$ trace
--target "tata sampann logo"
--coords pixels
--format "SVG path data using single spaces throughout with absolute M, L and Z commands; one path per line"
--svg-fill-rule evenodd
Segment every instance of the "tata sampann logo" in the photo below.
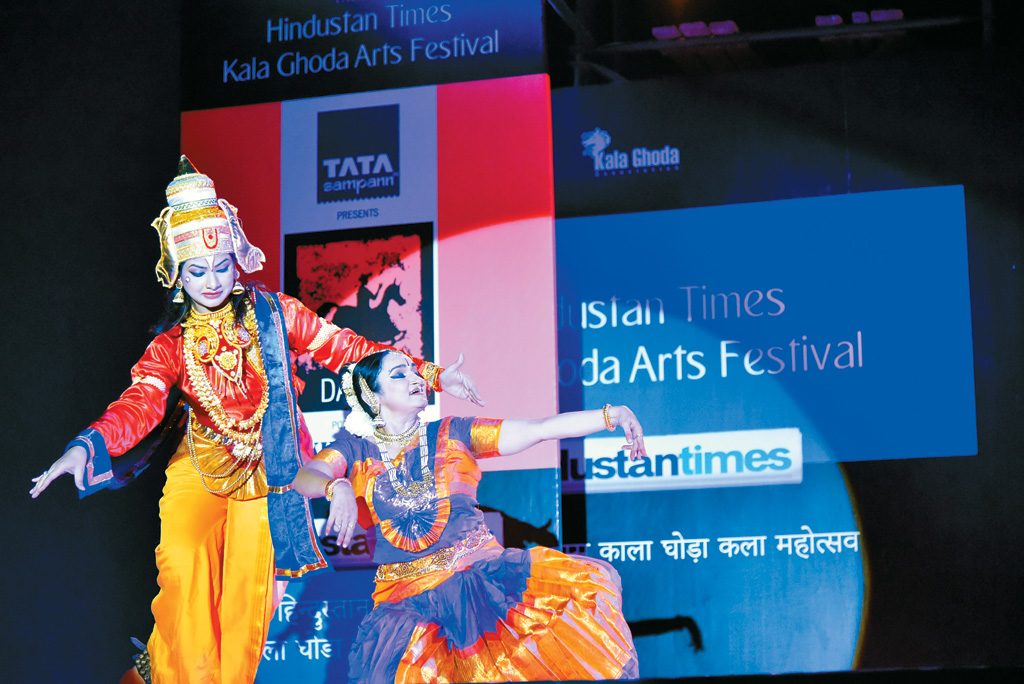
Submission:
M 563 452 L 562 473 L 563 491 L 584 491 L 588 493 L 789 484 L 802 482 L 802 435 L 797 428 L 782 428 L 691 434 L 647 436 L 645 440 L 649 458 L 632 462 L 622 450 L 622 438 L 591 438 L 584 441 L 582 457 L 571 457 L 568 452 Z
M 376 107 L 320 112 L 318 118 L 317 199 L 319 203 L 372 199 L 399 196 L 399 104 Z
M 611 136 L 607 131 L 598 127 L 581 135 L 581 143 L 583 150 L 583 155 L 592 159 L 594 176 L 620 175 L 669 171 L 678 171 L 680 163 L 680 151 L 678 147 L 668 145 L 658 148 L 650 148 L 643 146 L 633 147 L 629 152 L 611 148 Z

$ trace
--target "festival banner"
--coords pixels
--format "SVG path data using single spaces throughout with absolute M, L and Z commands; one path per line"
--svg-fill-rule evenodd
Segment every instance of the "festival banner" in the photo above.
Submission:
M 937 187 L 680 210 L 566 219 L 558 222 L 559 372 L 562 408 L 622 403 L 643 408 L 645 429 L 654 439 L 653 461 L 618 476 L 640 488 L 661 488 L 666 476 L 683 486 L 706 486 L 708 471 L 733 478 L 728 484 L 771 484 L 803 463 L 977 454 L 971 330 L 963 191 L 961 187 Z M 643 265 L 619 279 L 608 278 L 621 264 L 621 251 L 603 248 L 625 233 L 643 252 Z M 606 440 L 586 455 L 588 462 L 616 456 L 615 442 Z M 799 430 L 799 437 L 787 438 L 769 431 Z M 588 475 L 596 485 L 602 476 L 591 467 Z M 927 245 L 928 259 L 920 259 L 922 245 Z
M 562 410 L 625 403 L 635 410 L 646 429 L 649 460 L 630 462 L 619 439 L 605 435 L 561 443 L 565 549 L 611 561 L 623 578 L 624 602 L 645 678 L 854 670 L 869 615 L 871 537 L 864 530 L 843 461 L 867 468 L 881 460 L 974 455 L 978 454 L 964 189 L 958 186 L 927 187 L 864 151 L 796 123 L 753 95 L 723 88 L 715 83 L 662 81 L 566 89 L 554 93 L 560 406 Z M 899 519 L 872 531 L 900 539 Z
M 183 110 L 199 109 L 405 87 L 508 77 L 543 72 L 542 2 L 520 0 L 466 0 L 383 2 L 379 0 L 263 0 L 256 2 L 204 2 L 186 1 L 183 16 Z

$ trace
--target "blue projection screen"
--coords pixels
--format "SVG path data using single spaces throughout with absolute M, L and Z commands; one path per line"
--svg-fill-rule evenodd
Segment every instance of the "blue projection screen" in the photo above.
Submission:
M 955 186 L 866 193 L 688 209 L 564 219 L 557 221 L 560 388 L 562 410 L 626 402 L 641 414 L 655 454 L 675 454 L 675 461 L 655 458 L 630 470 L 617 453 L 621 440 L 588 440 L 585 468 L 578 464 L 574 476 L 586 480 L 589 492 L 799 482 L 802 463 L 971 455 L 977 454 L 973 364 L 963 188 Z M 739 457 L 706 459 L 708 449 L 729 452 L 732 439 Z M 710 481 L 708 475 L 724 475 L 726 480 Z

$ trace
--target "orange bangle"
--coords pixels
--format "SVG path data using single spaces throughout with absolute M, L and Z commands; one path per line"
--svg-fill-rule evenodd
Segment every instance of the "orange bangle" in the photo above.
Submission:
M 439 376 L 444 369 L 436 364 L 429 362 L 424 362 L 422 367 L 421 376 L 425 381 L 428 387 L 434 391 L 442 391 L 439 381 Z
M 606 403 L 602 409 L 602 415 L 606 429 L 611 432 L 615 431 L 615 426 L 612 424 L 609 413 L 609 409 L 611 408 L 611 404 Z

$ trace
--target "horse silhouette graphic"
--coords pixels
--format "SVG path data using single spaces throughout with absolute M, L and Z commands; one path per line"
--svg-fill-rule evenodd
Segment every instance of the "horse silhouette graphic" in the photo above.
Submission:
M 392 300 L 401 306 L 406 304 L 406 299 L 402 296 L 400 284 L 396 281 L 381 290 L 383 286 L 378 286 L 377 292 L 371 291 L 367 285 L 369 276 L 361 276 L 356 306 L 336 306 L 330 303 L 321 306 L 318 313 L 323 316 L 330 316 L 331 322 L 340 327 L 357 330 L 368 339 L 384 344 L 395 345 L 406 336 L 407 331 L 398 329 L 387 310 Z
M 600 156 L 611 144 L 611 137 L 608 132 L 596 126 L 594 130 L 583 133 L 580 138 L 583 149 L 582 156 L 588 156 L 596 161 Z

